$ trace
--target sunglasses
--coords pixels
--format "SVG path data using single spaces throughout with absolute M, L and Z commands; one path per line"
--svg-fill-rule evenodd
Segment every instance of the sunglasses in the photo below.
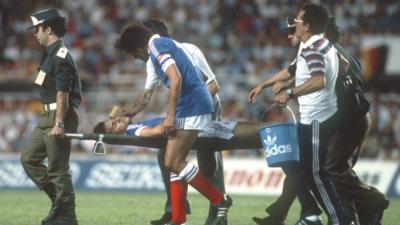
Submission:
M 294 22 L 297 23 L 303 23 L 304 21 L 300 19 L 294 18 Z
M 295 17 L 287 17 L 286 20 L 286 25 L 289 29 L 289 27 L 295 26 L 295 22 L 294 21 Z

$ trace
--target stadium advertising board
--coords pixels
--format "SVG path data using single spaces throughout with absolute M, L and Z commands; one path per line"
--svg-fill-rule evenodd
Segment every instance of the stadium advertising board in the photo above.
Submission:
M 395 175 L 399 169 L 399 164 L 396 162 L 371 160 L 371 161 L 364 160 L 357 163 L 354 169 L 361 180 L 367 184 L 375 187 L 384 193 L 388 193 L 389 187 L 395 177 Z
M 261 160 L 257 159 L 251 160 L 250 159 L 246 160 L 240 159 L 242 160 L 224 160 L 224 170 L 226 189 L 228 193 L 247 194 L 262 195 L 260 194 L 269 195 L 276 195 L 280 194 L 282 189 L 283 183 L 285 176 L 283 172 L 280 168 L 267 168 L 265 160 Z
M 74 184 L 76 189 L 105 190 L 149 191 L 160 191 L 165 189 L 161 179 L 161 175 L 156 161 L 152 160 L 115 161 L 105 160 L 78 160 L 70 162 L 70 169 Z M 34 188 L 35 187 L 33 183 L 27 176 L 18 160 L 0 160 L 0 188 L 7 189 L 30 188 Z
M 93 190 L 126 191 L 163 191 L 164 187 L 159 169 L 156 161 L 152 159 L 111 160 L 99 159 L 71 160 L 70 168 L 74 184 L 76 189 Z M 229 194 L 273 195 L 280 195 L 285 176 L 280 168 L 268 168 L 264 159 L 226 159 L 224 162 L 224 170 L 226 189 Z M 360 161 L 355 168 L 356 172 L 362 180 L 368 184 L 376 187 L 383 192 L 391 196 L 400 196 L 400 170 L 398 162 L 376 161 Z M 17 157 L 10 159 L 0 159 L 0 189 L 34 189 L 35 185 L 26 175 Z M 192 188 L 188 190 L 195 192 Z
M 388 191 L 388 195 L 391 196 L 396 196 L 400 197 L 400 165 L 399 168 L 392 181 L 390 187 Z
M 252 160 L 234 159 L 230 160 L 224 160 L 224 169 L 226 189 L 228 193 L 263 195 L 280 195 L 285 176 L 280 168 L 268 168 L 264 160 L 256 159 Z M 354 169 L 362 181 L 377 188 L 384 193 L 386 193 L 390 196 L 400 196 L 400 170 L 399 163 L 392 161 L 360 160 Z M 393 180 L 397 178 L 397 182 Z

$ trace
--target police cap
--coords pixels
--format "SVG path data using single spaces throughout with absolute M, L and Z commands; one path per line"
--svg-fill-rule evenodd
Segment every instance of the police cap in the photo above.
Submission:
M 33 24 L 32 26 L 27 29 L 29 29 L 33 28 L 45 22 L 57 17 L 66 18 L 56 9 L 45 9 L 47 10 L 43 10 L 33 13 L 31 16 L 32 24 Z
M 292 17 L 287 17 L 286 22 L 286 30 L 289 34 L 293 35 L 295 33 L 296 29 L 296 25 L 294 19 L 296 18 Z
M 287 17 L 286 22 L 286 28 L 294 28 L 296 25 L 294 19 L 296 18 L 292 17 Z

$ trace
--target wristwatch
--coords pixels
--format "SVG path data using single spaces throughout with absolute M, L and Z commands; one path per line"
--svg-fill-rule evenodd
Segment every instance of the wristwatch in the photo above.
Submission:
M 293 88 L 289 88 L 288 90 L 287 88 L 287 93 L 289 98 L 292 99 L 294 96 L 292 89 Z
M 56 126 L 60 128 L 65 129 L 65 126 L 63 122 L 58 122 L 57 121 Z

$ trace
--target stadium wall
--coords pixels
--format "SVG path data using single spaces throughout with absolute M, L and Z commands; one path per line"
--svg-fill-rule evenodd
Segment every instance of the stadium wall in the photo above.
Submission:
M 161 175 L 156 160 L 152 158 L 112 159 L 97 158 L 91 158 L 87 159 L 75 159 L 71 160 L 70 169 L 73 179 L 74 184 L 77 190 L 123 191 L 144 192 L 156 192 L 163 191 L 164 187 L 161 179 Z M 285 176 L 279 168 L 268 168 L 264 159 L 224 159 L 224 165 L 225 181 L 227 192 L 233 194 L 268 195 L 274 196 L 280 194 Z M 395 161 L 377 161 L 359 160 L 355 169 L 360 178 L 367 183 L 374 186 L 391 197 L 400 197 L 400 163 Z M 18 157 L 0 157 L 0 190 L 11 189 L 36 189 L 31 180 L 27 177 L 20 164 Z

